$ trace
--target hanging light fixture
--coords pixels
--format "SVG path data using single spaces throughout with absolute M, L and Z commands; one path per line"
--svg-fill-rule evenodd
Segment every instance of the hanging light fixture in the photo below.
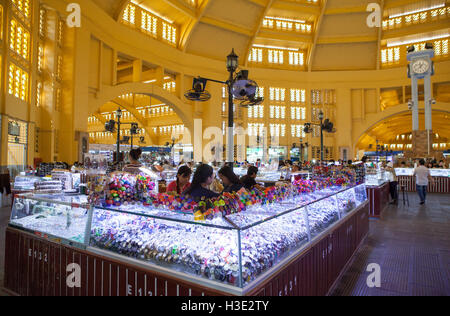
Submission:
M 227 56 L 227 64 L 226 62 L 227 69 L 229 72 L 233 72 L 234 73 L 238 67 L 238 64 L 239 58 L 234 51 L 234 49 L 233 47 L 231 54 Z

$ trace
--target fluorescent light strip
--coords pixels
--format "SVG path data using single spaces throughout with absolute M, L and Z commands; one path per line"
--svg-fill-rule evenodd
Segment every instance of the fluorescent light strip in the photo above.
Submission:
M 166 104 L 157 104 L 155 105 L 147 106 L 147 108 L 149 108 L 161 106 L 166 106 Z
M 142 83 L 152 83 L 157 81 L 155 78 L 154 80 L 145 81 Z
M 266 16 L 265 19 L 269 19 L 273 20 L 284 21 L 298 23 L 305 23 L 307 22 L 303 20 L 299 20 L 284 18 L 274 17 L 270 16 Z
M 399 17 L 408 15 L 422 12 L 430 10 L 432 10 L 440 8 L 445 7 L 445 3 L 442 4 L 433 6 L 429 8 L 427 8 L 411 11 L 394 15 L 390 16 L 389 15 L 389 19 Z
M 296 51 L 298 51 L 301 49 L 295 48 L 287 48 L 283 47 L 271 46 L 262 45 L 254 44 L 256 45 L 252 45 L 254 46 L 252 47 L 261 48 L 276 49 L 281 50 Z
M 450 34 L 443 34 L 445 35 L 440 35 L 432 37 L 418 39 L 406 41 L 400 42 L 402 41 L 397 42 L 389 43 L 388 42 L 387 47 L 393 47 L 406 45 L 424 42 L 434 40 L 450 37 Z
M 142 6 L 141 4 L 137 3 L 137 1 L 133 0 L 131 2 L 142 9 L 147 11 L 160 18 L 171 24 L 175 23 L 171 20 L 165 17 L 164 17 L 157 13 L 147 7 Z

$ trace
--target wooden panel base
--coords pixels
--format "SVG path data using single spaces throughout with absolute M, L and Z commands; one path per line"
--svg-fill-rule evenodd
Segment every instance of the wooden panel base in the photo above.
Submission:
M 206 288 L 194 283 L 186 282 L 168 274 L 157 273 L 149 269 L 127 263 L 126 260 L 117 260 L 55 243 L 16 229 L 8 227 L 6 232 L 5 275 L 5 286 L 8 291 L 24 296 L 214 296 L 227 294 L 212 288 Z M 253 296 L 322 296 L 326 294 L 369 231 L 369 206 L 367 202 L 361 208 L 333 228 L 321 239 L 314 241 L 313 245 L 282 267 L 268 279 L 249 291 L 246 295 Z M 72 270 L 67 271 L 67 266 L 75 262 L 80 267 L 81 282 L 80 287 L 70 287 Z
M 428 187 L 428 193 L 446 194 L 450 194 L 450 178 L 446 177 L 433 177 L 433 183 L 430 183 Z M 400 186 L 404 186 L 407 192 L 416 192 L 416 178 L 413 176 L 399 176 L 398 182 Z

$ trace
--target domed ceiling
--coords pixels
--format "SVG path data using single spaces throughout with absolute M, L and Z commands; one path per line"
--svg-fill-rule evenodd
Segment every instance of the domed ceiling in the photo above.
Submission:
M 435 5 L 446 4 L 447 0 L 423 0 L 419 1 L 409 0 L 133 0 L 132 2 L 176 24 L 179 28 L 180 35 L 178 48 L 188 53 L 215 59 L 222 60 L 229 54 L 232 46 L 241 58 L 241 64 L 246 63 L 248 55 L 253 45 L 260 45 L 299 49 L 305 52 L 305 70 L 313 71 L 332 70 L 358 70 L 379 68 L 379 56 L 380 46 L 390 41 L 398 41 L 411 34 L 442 32 L 449 32 L 448 24 L 436 23 L 432 25 L 414 25 L 403 30 L 385 31 L 381 28 L 370 28 L 367 24 L 367 6 L 371 3 L 378 3 L 383 10 L 383 17 L 429 8 Z M 276 18 L 295 23 L 300 22 L 311 27 L 309 32 L 286 31 L 286 29 L 262 27 L 266 18 Z M 92 0 L 115 19 L 120 19 L 121 13 L 130 1 L 124 0 Z

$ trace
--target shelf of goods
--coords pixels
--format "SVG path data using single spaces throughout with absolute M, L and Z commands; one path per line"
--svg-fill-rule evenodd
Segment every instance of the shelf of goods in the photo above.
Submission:
M 450 169 L 430 169 L 430 173 L 433 179 L 433 183 L 429 183 L 428 190 L 429 193 L 433 193 L 446 194 L 450 193 Z M 416 192 L 416 179 L 413 175 L 415 170 L 411 168 L 396 168 L 396 173 L 398 177 L 398 181 L 399 185 L 403 186 L 407 192 Z
M 196 221 L 193 215 L 174 212 L 164 207 L 145 206 L 140 203 L 119 206 L 91 207 L 84 196 L 43 195 L 27 194 L 16 197 L 6 238 L 5 288 L 11 293 L 21 295 L 69 295 L 138 296 L 263 295 L 326 295 L 368 232 L 368 205 L 365 184 L 351 187 L 330 187 L 313 192 L 289 196 L 272 204 L 252 205 L 242 212 Z M 79 287 L 69 287 L 66 279 L 76 267 L 80 268 L 81 277 Z
M 382 168 L 374 166 L 366 166 L 365 177 L 365 182 L 367 189 L 367 193 L 369 200 L 369 213 L 371 218 L 380 218 L 384 210 L 388 205 L 389 201 L 389 197 L 390 187 L 389 183 L 386 179 L 386 173 Z
M 390 190 L 390 186 L 389 182 L 384 182 L 383 184 L 375 186 L 366 186 L 367 194 L 369 201 L 369 210 L 370 218 L 381 218 L 384 209 L 388 206 L 389 202 Z

